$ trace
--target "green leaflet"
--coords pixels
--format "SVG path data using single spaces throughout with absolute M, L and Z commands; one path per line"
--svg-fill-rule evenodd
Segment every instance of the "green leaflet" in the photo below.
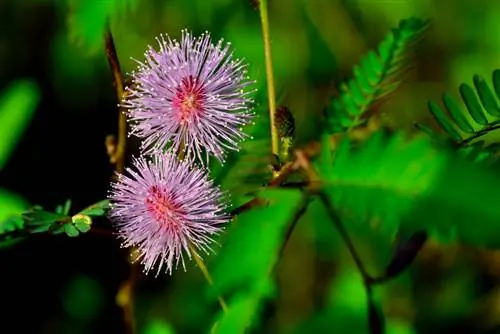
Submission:
M 71 203 L 69 199 L 62 205 L 58 205 L 53 212 L 44 210 L 41 206 L 34 206 L 20 213 L 20 225 L 16 228 L 25 235 L 40 233 L 51 233 L 55 235 L 63 233 L 70 237 L 76 237 L 83 233 L 90 231 L 92 223 L 92 217 L 96 217 L 105 215 L 109 206 L 109 200 L 104 200 L 96 203 L 86 208 L 80 212 L 74 215 L 70 215 Z M 2 230 L 0 230 L 1 235 Z
M 341 132 L 361 124 L 361 119 L 365 114 L 376 102 L 380 102 L 385 99 L 401 85 L 401 77 L 411 66 L 413 53 L 412 48 L 424 35 L 431 22 L 413 18 L 401 21 L 398 27 L 392 30 L 380 44 L 376 52 L 371 51 L 363 57 L 353 71 L 354 77 L 340 87 L 340 96 L 332 101 L 325 111 L 327 123 L 326 128 L 329 133 Z
M 481 166 L 443 151 L 436 151 L 429 141 L 422 138 L 407 141 L 401 134 L 386 138 L 382 133 L 378 133 L 358 149 L 354 151 L 348 141 L 342 141 L 332 166 L 322 166 L 321 172 L 327 192 L 335 206 L 341 213 L 363 223 L 375 220 L 381 222 L 381 229 L 392 235 L 402 228 L 406 231 L 435 231 L 439 234 L 448 235 L 455 231 L 460 240 L 470 244 L 495 247 L 500 246 L 500 241 L 497 236 L 500 232 L 500 212 L 497 207 L 500 200 L 500 178 Z
M 465 83 L 460 85 L 459 90 L 464 104 L 466 108 L 462 108 L 456 100 L 452 98 L 450 94 L 444 93 L 443 96 L 444 111 L 435 101 L 429 101 L 428 107 L 431 114 L 451 142 L 456 144 L 455 147 L 459 149 L 460 153 L 468 157 L 473 161 L 491 163 L 498 159 L 494 156 L 500 152 L 498 145 L 492 145 L 486 146 L 484 141 L 471 143 L 476 139 L 485 135 L 498 128 L 500 121 L 500 109 L 499 105 L 500 93 L 500 70 L 496 69 L 493 73 L 493 89 L 488 85 L 483 77 L 476 75 L 473 77 L 474 88 Z M 434 139 L 440 139 L 434 131 L 420 124 L 415 125 Z M 469 149 L 472 144 L 475 148 Z M 482 150 L 481 154 L 477 153 Z
M 95 203 L 79 212 L 79 214 L 83 215 L 92 216 L 104 216 L 107 212 L 109 208 L 109 200 L 103 200 L 96 203 Z

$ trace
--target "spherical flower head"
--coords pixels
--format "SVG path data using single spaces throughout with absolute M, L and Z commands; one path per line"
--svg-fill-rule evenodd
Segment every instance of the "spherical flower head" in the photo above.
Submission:
M 167 153 L 148 159 L 141 157 L 133 160 L 133 168 L 127 168 L 126 173 L 119 175 L 118 182 L 112 183 L 109 198 L 111 203 L 110 218 L 118 230 L 118 235 L 123 242 L 123 247 L 135 246 L 146 273 L 157 266 L 157 276 L 163 268 L 170 274 L 181 263 L 185 271 L 184 253 L 190 258 L 192 249 L 199 250 L 207 254 L 212 251 L 213 237 L 221 231 L 224 223 L 229 222 L 229 217 L 224 213 L 225 207 L 223 203 L 224 193 L 212 183 L 205 170 L 194 167 L 188 160 L 180 161 L 172 154 Z
M 213 155 L 222 163 L 228 150 L 238 150 L 239 143 L 248 136 L 241 129 L 252 121 L 253 113 L 250 108 L 254 101 L 248 97 L 254 91 L 247 88 L 254 83 L 247 78 L 246 64 L 241 60 L 233 58 L 229 43 L 223 44 L 223 39 L 214 45 L 208 32 L 196 38 L 184 29 L 180 43 L 163 34 L 158 39 L 159 51 L 150 47 L 145 54 L 145 63 L 139 62 L 138 70 L 132 73 L 132 85 L 127 88 L 127 93 L 122 105 L 127 108 L 127 114 L 132 128 L 131 133 L 142 139 L 142 148 L 145 155 L 164 151 L 169 145 L 172 152 L 177 153 L 183 150 L 188 158 L 196 158 L 199 162 L 208 164 L 209 156 Z

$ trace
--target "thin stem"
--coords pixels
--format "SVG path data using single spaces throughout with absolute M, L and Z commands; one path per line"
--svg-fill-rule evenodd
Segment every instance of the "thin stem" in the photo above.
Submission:
M 318 194 L 326 209 L 329 217 L 337 229 L 346 245 L 362 277 L 364 286 L 367 294 L 368 310 L 368 318 L 370 333 L 373 334 L 383 334 L 385 326 L 383 315 L 376 305 L 373 293 L 373 284 L 372 286 L 373 278 L 368 273 L 351 239 L 348 234 L 346 229 L 325 192 L 319 192 Z
M 365 283 L 372 280 L 365 267 L 348 233 L 340 218 L 337 214 L 333 206 L 328 197 L 325 193 L 321 192 L 318 194 L 326 209 L 329 217 L 337 229 L 345 243 L 359 271 L 360 272 Z
M 300 219 L 305 213 L 310 202 L 310 197 L 307 193 L 303 198 L 297 209 L 294 214 L 291 222 L 289 226 L 285 235 L 284 240 L 279 251 L 277 260 L 275 264 L 274 269 L 276 269 L 276 266 L 279 261 L 283 256 L 284 251 L 298 222 Z
M 138 267 L 134 262 L 131 266 L 131 273 L 127 280 L 122 285 L 117 296 L 117 302 L 122 307 L 124 314 L 124 320 L 127 334 L 133 334 L 135 330 L 134 314 L 133 309 L 134 289 L 138 274 Z M 124 86 L 124 82 L 112 34 L 108 25 L 105 35 L 105 47 L 107 59 L 112 72 L 116 95 L 120 104 L 125 94 Z M 115 164 L 115 168 L 118 173 L 124 173 L 127 132 L 127 119 L 123 109 L 119 106 L 118 131 L 116 149 L 111 152 L 110 161 Z
M 264 44 L 265 58 L 268 96 L 269 106 L 270 126 L 272 145 L 272 153 L 277 156 L 279 156 L 279 137 L 275 122 L 276 100 L 274 79 L 272 61 L 271 47 L 270 42 L 269 23 L 267 5 L 267 0 L 259 0 L 259 7 L 262 29 Z M 273 170 L 273 175 L 275 176 L 279 173 Z
M 116 303 L 123 309 L 124 315 L 125 330 L 126 334 L 133 334 L 135 333 L 134 304 L 134 300 L 133 302 L 134 295 L 133 291 L 137 280 L 138 273 L 138 269 L 137 265 L 133 264 L 130 266 L 131 272 L 128 279 L 124 282 L 122 284 L 116 296 Z
M 458 143 L 459 146 L 465 146 L 469 144 L 474 140 L 479 138 L 490 133 L 492 131 L 500 129 L 500 124 L 495 124 L 497 125 L 493 125 L 481 131 L 479 131 L 474 134 L 466 139 L 463 140 Z
M 108 27 L 105 34 L 105 48 L 108 62 L 112 71 L 115 89 L 118 100 L 120 104 L 125 94 L 124 87 L 124 82 L 113 38 L 109 27 Z M 116 148 L 111 157 L 111 162 L 116 164 L 116 171 L 120 173 L 124 172 L 127 131 L 127 121 L 126 116 L 121 107 L 119 108 L 118 131 L 118 136 Z
M 275 176 L 272 180 L 267 183 L 267 187 L 280 187 L 283 182 L 297 169 L 295 162 L 289 162 L 283 166 L 283 167 L 280 171 L 279 175 Z M 236 216 L 257 206 L 264 205 L 266 202 L 259 198 L 253 198 L 253 199 L 237 207 L 228 213 L 232 217 Z
M 213 280 L 208 269 L 205 265 L 202 259 L 199 255 L 198 253 L 191 243 L 188 244 L 189 250 L 193 256 L 194 259 L 204 276 L 209 285 L 213 285 Z M 229 311 L 226 303 L 222 296 L 218 296 L 218 300 L 223 311 L 225 312 Z

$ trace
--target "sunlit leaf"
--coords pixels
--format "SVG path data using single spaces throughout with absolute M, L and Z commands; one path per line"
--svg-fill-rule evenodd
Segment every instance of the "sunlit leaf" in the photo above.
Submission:
M 171 325 L 164 321 L 160 320 L 151 320 L 146 323 L 146 324 L 142 333 L 145 334 L 175 334 L 175 332 Z
M 72 0 L 70 3 L 70 14 L 68 20 L 70 33 L 70 37 L 82 44 L 86 45 L 91 50 L 102 49 L 106 26 L 111 17 L 121 13 L 130 8 L 135 4 L 136 0 Z
M 402 228 L 409 232 L 434 230 L 444 234 L 456 228 L 458 240 L 477 245 L 495 247 L 500 246 L 500 240 L 496 237 L 500 232 L 500 212 L 497 204 L 500 200 L 500 178 L 489 170 L 444 151 L 436 150 L 426 138 L 417 138 L 407 141 L 403 135 L 397 135 L 386 138 L 380 132 L 367 141 L 361 148 L 354 150 L 346 140 L 341 144 L 335 156 L 335 160 L 332 169 L 321 168 L 328 173 L 322 176 L 335 207 L 345 214 L 357 221 L 367 223 L 374 220 L 379 221 L 380 230 L 392 235 Z
M 31 120 L 39 100 L 39 91 L 37 87 L 32 81 L 22 80 L 13 83 L 2 91 L 0 99 L 0 170 L 4 167 L 17 144 Z
M 92 205 L 79 212 L 79 214 L 83 215 L 92 216 L 102 216 L 106 214 L 107 210 L 109 210 L 109 201 L 107 200 L 103 200 Z
M 229 291 L 235 288 L 254 284 L 267 275 L 275 258 L 276 253 L 284 236 L 286 226 L 290 219 L 301 197 L 301 193 L 296 190 L 273 190 L 262 191 L 258 196 L 269 201 L 271 205 L 250 210 L 238 216 L 228 229 L 227 234 L 222 240 L 223 246 L 219 253 L 212 271 L 214 276 L 214 290 L 218 293 Z
M 0 234 L 10 231 L 21 230 L 24 225 L 20 215 L 29 205 L 23 198 L 19 196 L 4 189 L 0 189 Z M 16 238 L 13 239 L 9 238 L 9 239 L 0 243 L 0 247 L 7 247 L 12 245 L 16 243 L 20 239 Z

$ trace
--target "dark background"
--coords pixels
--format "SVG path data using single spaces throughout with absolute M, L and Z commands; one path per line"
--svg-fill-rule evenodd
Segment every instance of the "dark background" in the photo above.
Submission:
M 33 118 L 4 168 L 0 170 L 0 187 L 20 195 L 31 205 L 39 204 L 50 210 L 71 198 L 72 213 L 105 198 L 113 171 L 104 144 L 105 136 L 116 132 L 117 120 L 116 97 L 105 56 L 102 51 L 103 19 L 111 12 L 111 25 L 124 73 L 136 66 L 130 57 L 141 58 L 147 44 L 154 44 L 154 37 L 163 31 L 178 37 L 180 29 L 187 27 L 196 32 L 210 30 L 217 39 L 224 36 L 251 65 L 251 75 L 261 83 L 265 82 L 264 62 L 258 12 L 246 1 L 154 0 L 110 6 L 106 1 L 87 1 L 2 0 L 0 4 L 0 91 L 18 79 L 33 79 L 40 91 L 40 100 Z M 383 120 L 388 127 L 410 129 L 415 119 L 426 120 L 425 102 L 447 89 L 456 94 L 456 87 L 477 73 L 489 78 L 493 69 L 500 67 L 500 42 L 497 23 L 500 16 L 500 2 L 491 0 L 478 1 L 352 1 L 272 0 L 270 10 L 275 68 L 280 102 L 290 107 L 296 119 L 299 144 L 314 137 L 320 112 L 339 79 L 349 76 L 352 67 L 363 53 L 375 46 L 400 19 L 415 15 L 434 18 L 434 28 L 422 46 L 408 83 L 382 108 Z M 124 333 L 122 310 L 115 303 L 117 291 L 130 272 L 125 252 L 114 237 L 89 233 L 73 239 L 62 236 L 36 236 L 8 248 L 0 248 L 1 333 Z M 430 333 L 452 333 L 460 329 L 473 333 L 498 333 L 494 327 L 500 323 L 498 283 L 498 255 L 433 244 L 424 250 L 414 268 L 385 290 L 385 307 L 391 334 Z M 333 275 L 338 275 L 340 308 L 364 318 L 365 300 L 353 278 L 351 257 L 335 241 L 333 246 L 323 246 L 330 234 L 314 233 L 306 227 L 295 235 L 281 269 L 290 293 L 279 300 L 283 310 L 277 317 L 275 326 L 287 329 L 311 317 L 311 290 L 309 269 L 326 282 Z M 179 333 L 200 332 L 211 311 L 196 301 L 205 284 L 195 269 L 169 277 L 145 278 L 141 275 L 137 287 L 136 314 L 140 333 L 169 333 L 169 322 Z M 319 264 L 307 266 L 312 255 L 309 246 L 319 243 L 315 252 L 334 249 L 334 259 L 322 257 L 326 270 Z M 366 257 L 376 264 L 377 243 L 366 243 L 363 250 Z M 95 220 L 94 225 L 106 227 L 110 222 L 103 218 Z

